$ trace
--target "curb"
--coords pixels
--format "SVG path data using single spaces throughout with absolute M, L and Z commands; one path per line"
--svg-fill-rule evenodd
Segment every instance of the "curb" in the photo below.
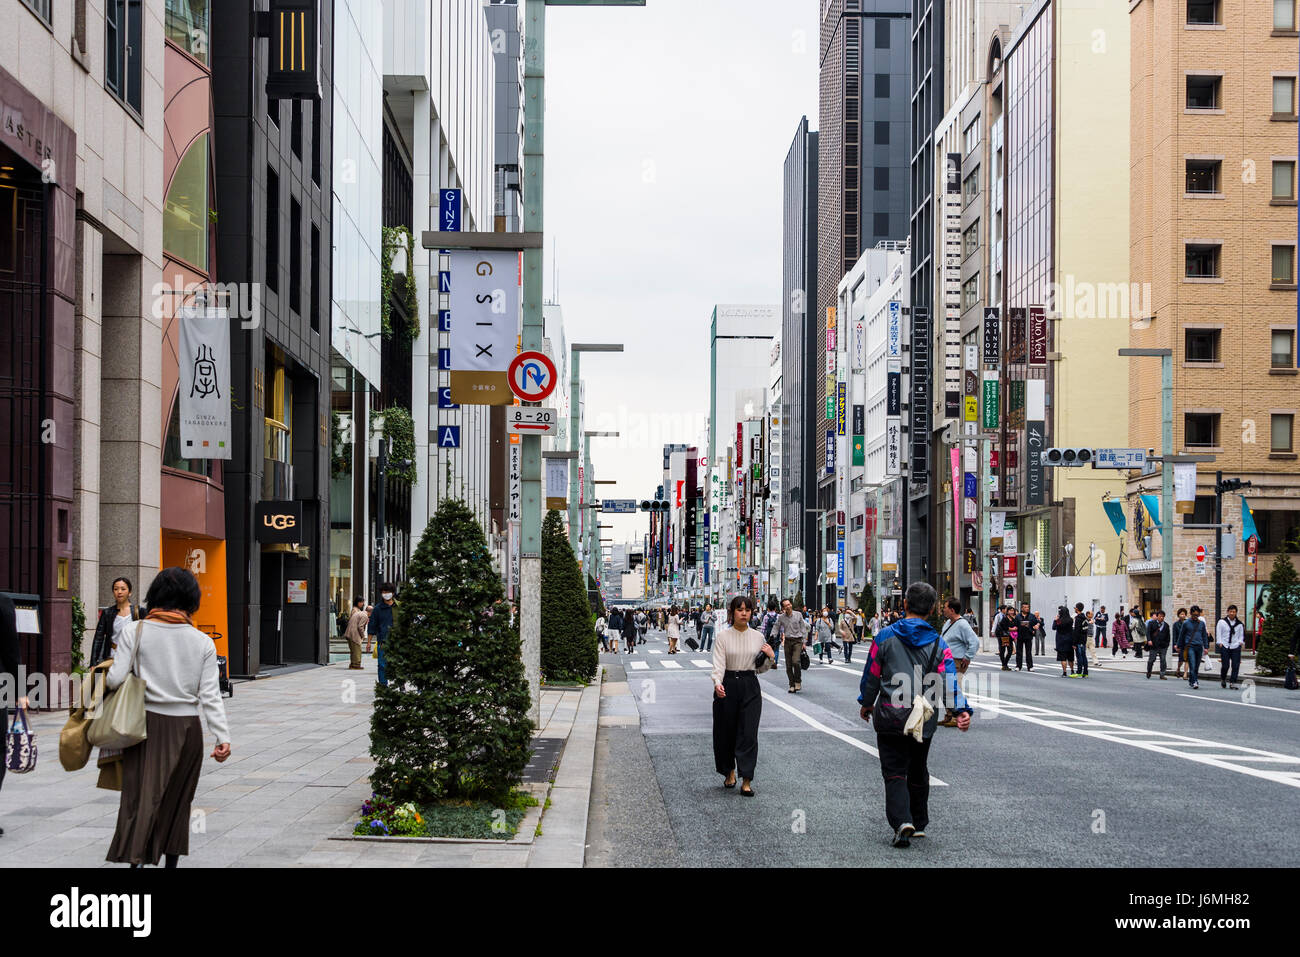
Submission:
M 556 868 L 563 867 L 582 868 L 585 860 L 586 838 L 595 755 L 601 686 L 601 682 L 592 682 L 583 691 L 550 792 L 551 806 L 542 818 L 542 834 L 536 838 L 526 866 Z

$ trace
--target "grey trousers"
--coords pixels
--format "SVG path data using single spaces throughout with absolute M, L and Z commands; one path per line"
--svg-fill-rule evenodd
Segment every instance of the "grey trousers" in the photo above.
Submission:
M 801 682 L 800 656 L 804 647 L 804 640 L 800 638 L 785 638 L 783 643 L 786 657 L 786 668 L 789 685 L 793 687 Z

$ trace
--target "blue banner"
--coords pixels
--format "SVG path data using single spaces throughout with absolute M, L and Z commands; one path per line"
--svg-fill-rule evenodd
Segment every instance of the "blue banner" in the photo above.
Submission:
M 1242 538 L 1243 542 L 1257 536 L 1257 532 L 1252 510 L 1248 504 L 1245 496 L 1240 496 L 1242 507 Z
M 1127 528 L 1126 517 L 1124 513 L 1122 503 L 1117 501 L 1106 501 L 1102 503 L 1105 511 L 1109 518 L 1116 535 L 1123 535 Z
M 441 189 L 440 194 L 440 231 L 460 232 L 462 215 L 462 191 L 458 189 Z
M 842 539 L 837 542 L 837 587 L 845 587 L 845 541 Z
M 1159 499 L 1154 495 L 1145 494 L 1139 496 L 1143 505 L 1151 519 L 1153 525 L 1157 528 L 1161 527 L 1159 508 Z

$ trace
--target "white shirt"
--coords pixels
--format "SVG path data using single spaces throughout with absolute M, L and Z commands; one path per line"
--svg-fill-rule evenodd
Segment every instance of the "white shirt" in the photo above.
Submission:
M 713 662 L 712 677 L 715 685 L 722 685 L 725 671 L 756 671 L 761 674 L 771 668 L 773 659 L 765 655 L 763 665 L 755 670 L 754 662 L 766 641 L 756 628 L 747 628 L 743 633 L 730 626 L 725 626 L 717 634 L 713 648 Z
M 1244 643 L 1244 624 L 1239 618 L 1231 621 L 1231 626 L 1228 618 L 1223 618 L 1217 623 L 1215 640 L 1217 644 L 1221 645 L 1231 650 L 1241 647 Z
M 120 634 L 124 628 L 130 625 L 133 621 L 131 612 L 129 609 L 124 615 L 119 614 L 114 618 L 113 627 L 113 633 L 111 639 L 112 648 L 115 650 L 117 646 Z
M 204 715 L 210 731 L 219 743 L 230 743 L 230 735 L 223 703 L 220 694 L 215 645 L 209 636 L 189 625 L 149 621 L 140 630 L 139 652 L 133 654 L 137 641 L 137 624 L 123 631 L 105 683 L 110 690 L 120 686 L 134 666 L 134 673 L 145 681 L 145 711 L 172 716 Z

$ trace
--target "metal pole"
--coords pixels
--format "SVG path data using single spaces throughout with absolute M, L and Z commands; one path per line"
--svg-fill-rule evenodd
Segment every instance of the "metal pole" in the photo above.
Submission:
M 1214 616 L 1215 628 L 1222 615 L 1221 602 L 1222 592 L 1222 471 L 1216 471 L 1215 484 L 1215 590 L 1215 599 Z
M 380 438 L 377 465 L 377 484 L 376 531 L 375 582 L 374 600 L 377 605 L 380 599 L 381 584 L 384 580 L 383 560 L 385 532 L 385 499 L 386 471 L 388 462 L 387 451 L 388 439 Z
M 541 436 L 525 435 L 522 442 L 521 460 L 520 591 L 520 623 L 521 649 L 531 697 L 530 717 L 535 727 L 540 722 L 540 703 L 541 453 Z M 524 230 L 543 231 L 545 26 L 545 0 L 526 0 L 524 43 L 525 62 L 524 211 Z M 541 350 L 543 343 L 543 256 L 540 247 L 523 252 L 524 293 L 521 344 L 523 350 Z
M 570 451 L 577 453 L 579 449 L 580 425 L 580 351 L 570 349 Z M 577 497 L 578 481 L 578 460 L 576 456 L 569 462 L 569 499 L 568 503 L 569 535 L 570 543 L 576 554 L 579 538 L 579 523 Z
M 1162 483 L 1161 520 L 1162 559 L 1162 608 L 1171 609 L 1174 603 L 1173 582 L 1174 533 L 1173 524 L 1173 470 L 1169 460 L 1173 455 L 1173 360 L 1171 354 L 1161 355 L 1162 383 L 1162 452 L 1163 460 L 1161 464 Z

